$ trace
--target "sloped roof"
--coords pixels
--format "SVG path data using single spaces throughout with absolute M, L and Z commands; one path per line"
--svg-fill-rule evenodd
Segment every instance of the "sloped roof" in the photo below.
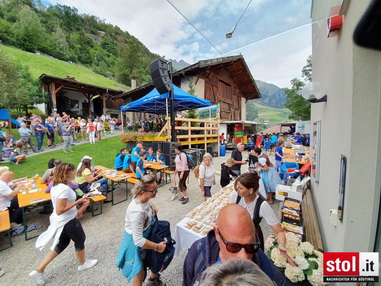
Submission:
M 68 77 L 66 78 L 62 78 L 54 76 L 43 74 L 38 78 L 42 81 L 41 82 L 45 84 L 53 82 L 59 85 L 63 85 L 65 90 L 69 90 L 87 93 L 94 94 L 106 94 L 111 95 L 113 99 L 115 99 L 114 97 L 123 93 L 123 91 L 121 90 L 116 90 L 99 86 L 77 81 L 75 78 Z
M 202 60 L 181 70 L 177 71 L 172 75 L 174 83 L 182 81 L 180 80 L 187 76 L 196 76 L 206 71 L 211 68 L 225 68 L 229 71 L 230 75 L 239 87 L 242 94 L 247 100 L 259 98 L 261 97 L 259 90 L 251 73 L 242 55 L 238 55 L 236 56 L 232 56 L 206 60 Z M 142 86 L 117 96 L 115 98 L 131 98 L 135 100 L 145 95 L 154 88 L 152 81 Z

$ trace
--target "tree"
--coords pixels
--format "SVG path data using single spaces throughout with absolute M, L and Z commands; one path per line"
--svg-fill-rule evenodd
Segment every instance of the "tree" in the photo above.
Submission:
M 27 114 L 29 108 L 35 104 L 47 102 L 47 95 L 41 91 L 40 83 L 38 79 L 34 79 L 33 77 L 26 67 L 19 64 L 14 61 L 7 54 L 0 50 L 0 66 L 2 67 L 0 70 L 0 108 L 13 108 L 18 110 L 20 115 L 22 110 Z
M 289 117 L 290 119 L 299 120 L 310 120 L 311 108 L 311 103 L 304 99 L 301 94 L 301 89 L 305 86 L 305 82 L 304 82 L 297 78 L 291 80 L 292 89 L 285 88 L 285 92 L 287 96 L 287 100 L 284 106 L 289 109 L 292 113 Z M 308 57 L 306 66 L 303 67 L 302 71 L 302 75 L 305 80 L 309 82 L 312 80 L 312 67 L 311 56 Z
M 190 109 L 186 111 L 185 117 L 188 118 L 197 118 L 198 116 L 197 111 L 196 113 L 196 109 Z M 190 79 L 188 87 L 189 87 L 188 93 L 192 95 L 194 95 L 195 90 L 194 86 L 193 81 L 194 80 Z M 194 124 L 194 122 L 191 123 Z

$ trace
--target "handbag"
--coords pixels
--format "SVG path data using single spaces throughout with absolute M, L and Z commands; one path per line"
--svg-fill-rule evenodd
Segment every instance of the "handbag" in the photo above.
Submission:
M 160 253 L 153 250 L 147 250 L 147 264 L 151 271 L 155 274 L 159 273 L 166 269 L 172 260 L 175 252 L 175 248 L 174 246 L 176 242 L 171 238 L 170 224 L 168 221 L 158 220 L 157 215 L 155 215 L 155 221 L 151 227 L 151 231 L 148 239 L 155 243 L 159 243 L 166 240 L 166 247 L 163 253 Z
M 82 197 L 87 198 L 93 198 L 98 196 L 101 195 L 103 190 L 100 183 L 96 182 L 93 182 L 88 192 Z

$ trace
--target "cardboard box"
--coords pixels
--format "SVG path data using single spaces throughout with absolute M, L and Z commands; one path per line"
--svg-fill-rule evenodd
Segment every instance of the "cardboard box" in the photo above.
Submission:
M 303 193 L 299 192 L 292 191 L 292 186 L 281 185 L 277 185 L 276 190 L 276 199 L 282 201 L 284 201 L 285 197 L 288 197 L 302 201 L 302 194 Z

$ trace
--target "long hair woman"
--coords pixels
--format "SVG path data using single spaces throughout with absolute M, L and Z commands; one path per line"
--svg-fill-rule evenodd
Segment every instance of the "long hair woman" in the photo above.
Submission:
M 102 190 L 102 194 L 107 197 L 108 185 L 107 179 L 106 178 L 102 178 L 102 174 L 95 174 L 93 177 L 91 170 L 91 164 L 92 160 L 90 159 L 83 159 L 80 167 L 77 172 L 76 177 L 79 187 L 84 193 L 88 193 L 91 187 L 92 183 L 96 182 L 100 183 Z M 110 202 L 111 202 L 110 198 L 104 201 L 105 203 Z
M 254 170 L 253 172 L 245 173 L 239 176 L 234 183 L 234 187 L 237 192 L 232 192 L 229 202 L 238 204 L 244 207 L 250 214 L 255 226 L 256 232 L 261 243 L 262 250 L 264 250 L 264 239 L 260 223 L 263 217 L 267 223 L 270 226 L 278 240 L 280 252 L 288 259 L 289 263 L 293 264 L 294 262 L 293 258 L 288 254 L 285 247 L 286 243 L 286 239 L 285 234 L 274 212 L 271 207 L 263 197 L 258 193 L 260 176 Z
M 69 244 L 71 239 L 74 243 L 76 256 L 79 264 L 78 271 L 82 271 L 91 268 L 97 264 L 97 260 L 93 259 L 89 260 L 85 259 L 85 248 L 84 244 L 86 236 L 79 220 L 90 203 L 89 199 L 83 198 L 76 200 L 76 193 L 68 185 L 68 181 L 74 178 L 75 168 L 73 164 L 69 163 L 62 163 L 57 166 L 53 174 L 53 187 L 51 190 L 51 199 L 54 210 L 50 218 L 50 225 L 48 229 L 38 237 L 36 244 L 36 248 L 42 250 L 47 243 L 54 238 L 51 250 L 44 259 L 37 269 L 33 270 L 29 275 L 38 285 L 45 285 L 44 271 L 47 265 L 55 259 Z M 77 208 L 81 203 L 81 207 Z
M 164 241 L 157 244 L 147 239 L 149 235 L 153 221 L 153 217 L 157 210 L 150 199 L 154 198 L 158 192 L 156 178 L 152 175 L 144 175 L 140 181 L 136 182 L 133 191 L 132 189 L 133 198 L 127 209 L 125 219 L 125 229 L 123 241 L 118 253 L 117 263 L 117 267 L 121 268 L 123 274 L 133 286 L 141 286 L 145 278 L 147 265 L 145 259 L 147 256 L 145 250 L 149 249 L 162 253 L 166 249 L 166 244 Z M 144 286 L 157 286 L 166 285 L 160 279 L 159 274 L 151 273 L 149 278 Z

